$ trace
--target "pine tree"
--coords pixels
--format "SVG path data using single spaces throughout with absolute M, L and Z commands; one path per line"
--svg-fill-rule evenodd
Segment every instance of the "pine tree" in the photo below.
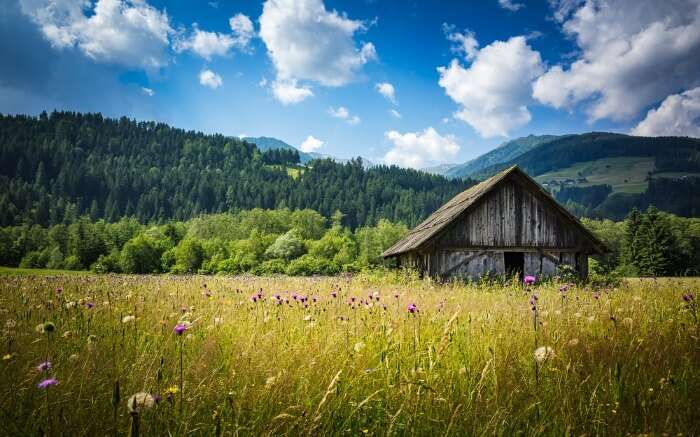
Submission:
M 639 248 L 640 242 L 638 237 L 639 235 L 639 231 L 642 221 L 642 216 L 636 208 L 633 208 L 628 215 L 625 221 L 626 229 L 623 245 L 623 263 L 634 268 L 637 272 L 639 269 Z
M 638 233 L 639 248 L 638 259 L 638 263 L 639 273 L 643 275 L 660 276 L 669 274 L 669 257 L 672 244 L 672 235 L 669 228 L 657 209 L 652 205 L 647 210 L 643 217 Z

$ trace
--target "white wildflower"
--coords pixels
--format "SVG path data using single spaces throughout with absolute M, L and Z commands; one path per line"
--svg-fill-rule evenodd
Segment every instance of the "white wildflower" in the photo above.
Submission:
M 355 344 L 354 347 L 355 352 L 359 352 L 366 347 L 365 343 L 360 341 Z
M 122 323 L 127 323 L 134 322 L 136 319 L 136 317 L 132 315 L 127 315 L 122 318 Z
M 534 355 L 535 360 L 540 363 L 545 361 L 554 357 L 554 349 L 548 346 L 541 346 L 535 350 Z
M 131 396 L 127 401 L 127 407 L 129 412 L 133 414 L 137 414 L 153 407 L 155 403 L 155 401 L 152 395 L 148 393 L 144 392 L 140 392 Z

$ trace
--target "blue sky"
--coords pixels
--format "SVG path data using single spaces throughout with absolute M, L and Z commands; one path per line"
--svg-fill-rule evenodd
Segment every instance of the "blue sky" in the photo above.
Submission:
M 36 114 L 43 110 L 64 109 L 162 121 L 178 127 L 233 135 L 274 136 L 298 147 L 342 157 L 363 156 L 375 161 L 414 167 L 463 162 L 486 152 L 507 139 L 530 134 L 556 134 L 603 130 L 648 135 L 700 135 L 700 0 L 661 2 L 655 0 L 425 1 L 220 0 L 216 1 L 97 0 L 80 2 L 76 0 L 8 0 L 0 15 L 0 112 Z

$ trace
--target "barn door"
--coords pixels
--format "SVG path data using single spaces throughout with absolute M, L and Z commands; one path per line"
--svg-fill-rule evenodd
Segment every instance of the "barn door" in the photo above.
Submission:
M 515 275 L 518 277 L 519 281 L 523 281 L 524 265 L 524 252 L 513 252 L 505 251 L 504 254 L 504 268 L 505 272 L 508 277 Z

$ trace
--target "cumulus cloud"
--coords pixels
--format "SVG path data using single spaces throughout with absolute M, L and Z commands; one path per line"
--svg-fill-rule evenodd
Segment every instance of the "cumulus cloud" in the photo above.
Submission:
M 357 45 L 354 38 L 355 33 L 365 30 L 363 22 L 350 19 L 344 14 L 334 11 L 328 11 L 321 0 L 266 0 L 260 20 L 260 35 L 267 48 L 267 52 L 277 72 L 277 82 L 293 83 L 297 81 L 313 81 L 324 86 L 335 87 L 344 85 L 356 79 L 363 65 L 377 57 L 373 43 L 369 42 Z M 313 95 L 310 89 L 302 87 L 297 89 L 306 89 L 305 96 Z
M 401 114 L 396 110 L 394 109 L 390 109 L 389 112 L 392 116 L 398 119 L 402 118 Z
M 448 159 L 455 157 L 461 148 L 457 143 L 455 137 L 451 135 L 442 136 L 433 127 L 429 127 L 421 132 L 410 132 L 403 134 L 393 130 L 385 133 L 385 136 L 393 145 L 392 149 L 387 152 L 383 159 L 386 164 L 393 164 L 404 167 L 421 168 L 428 164 L 443 162 Z
M 652 0 L 588 0 L 583 3 L 570 0 L 553 1 L 555 18 L 561 21 L 563 32 L 576 41 L 580 54 L 569 66 L 561 65 L 552 66 L 535 84 L 533 95 L 539 101 L 557 108 L 570 108 L 582 102 L 591 121 L 602 119 L 624 120 L 635 117 L 644 109 L 683 89 L 690 89 L 700 85 L 700 2 L 696 0 L 660 1 Z
M 341 119 L 347 122 L 348 124 L 353 125 L 359 124 L 361 121 L 360 117 L 356 115 L 351 115 L 349 111 L 346 107 L 341 106 L 337 108 L 331 107 L 328 110 L 329 115 L 335 118 Z
M 384 97 L 392 103 L 397 104 L 395 93 L 395 88 L 391 83 L 385 82 L 375 84 L 375 89 Z
M 271 87 L 274 97 L 285 105 L 294 104 L 298 103 L 314 95 L 311 89 L 305 86 L 298 86 L 296 80 L 283 80 L 277 79 L 271 83 Z
M 143 94 L 150 97 L 154 96 L 155 93 L 153 89 L 145 87 L 142 87 L 141 90 Z
M 471 66 L 463 67 L 457 59 L 453 59 L 449 66 L 437 68 L 440 75 L 439 85 L 444 88 L 447 95 L 460 105 L 460 109 L 454 116 L 468 123 L 483 137 L 508 136 L 509 131 L 525 125 L 532 119 L 527 106 L 531 101 L 532 83 L 544 71 L 540 54 L 529 46 L 524 36 L 515 36 L 506 41 L 496 41 L 476 52 Z
M 498 0 L 499 6 L 502 8 L 513 12 L 525 7 L 525 5 L 521 3 L 518 3 L 512 0 Z
M 205 69 L 200 72 L 199 77 L 199 81 L 201 85 L 208 87 L 212 89 L 215 89 L 223 85 L 223 81 L 221 77 L 217 74 L 209 69 Z
M 300 146 L 300 150 L 306 153 L 314 152 L 319 149 L 323 146 L 324 142 L 316 138 L 311 135 L 309 135 L 302 143 Z
M 450 48 L 453 52 L 461 54 L 468 60 L 472 60 L 478 52 L 479 44 L 473 31 L 467 30 L 463 33 L 455 30 L 455 26 L 443 22 L 443 31 L 447 39 L 455 44 Z
M 685 136 L 700 137 L 700 86 L 682 93 L 668 96 L 657 109 L 653 109 L 649 111 L 644 119 L 630 132 L 632 135 L 647 136 Z
M 170 44 L 170 38 L 173 33 L 167 14 L 151 6 L 144 0 L 98 0 L 93 6 L 92 2 L 69 0 L 20 0 L 21 9 L 39 28 L 44 36 L 54 48 L 61 49 L 76 47 L 87 56 L 97 61 L 150 69 L 162 67 L 168 63 L 167 49 Z
M 242 51 L 247 51 L 250 42 L 255 33 L 252 21 L 246 16 L 242 14 L 238 14 L 230 18 L 229 23 L 232 33 L 223 33 L 204 31 L 200 29 L 196 23 L 193 26 L 193 31 L 189 36 L 174 43 L 174 48 L 177 52 L 190 51 L 203 58 L 210 61 L 213 56 L 227 56 L 234 47 Z

